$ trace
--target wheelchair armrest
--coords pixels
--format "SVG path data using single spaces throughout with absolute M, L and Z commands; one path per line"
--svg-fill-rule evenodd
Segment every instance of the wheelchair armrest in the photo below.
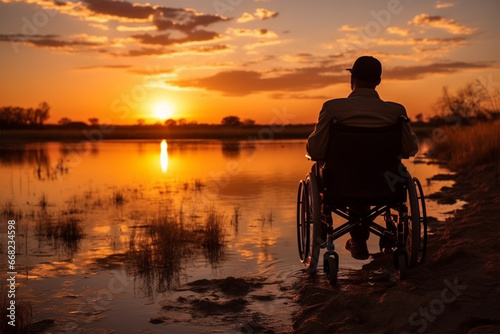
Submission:
M 326 161 L 324 159 L 316 160 L 312 159 L 312 158 L 309 154 L 305 154 L 305 157 L 310 161 L 322 162 Z
M 400 115 L 399 117 L 403 122 L 408 123 L 410 122 L 410 118 L 404 115 Z

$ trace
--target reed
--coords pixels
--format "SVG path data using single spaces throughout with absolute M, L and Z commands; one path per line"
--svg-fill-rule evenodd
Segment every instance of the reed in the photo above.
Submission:
M 125 197 L 122 191 L 115 191 L 114 190 L 112 200 L 113 198 L 113 203 L 118 206 L 123 204 L 125 201 Z
M 46 209 L 48 205 L 48 201 L 47 197 L 45 193 L 43 193 L 40 198 L 38 204 L 42 209 L 42 210 L 46 210 Z
M 223 246 L 225 241 L 225 230 L 224 226 L 225 216 L 213 208 L 211 208 L 208 213 L 205 222 L 203 238 L 203 242 L 202 244 L 204 248 L 213 249 L 219 248 Z
M 3 204 L 0 210 L 0 214 L 5 218 L 9 219 L 9 220 L 13 219 L 17 221 L 21 219 L 24 215 L 22 210 L 16 208 L 12 200 L 9 200 Z
M 451 168 L 460 169 L 468 169 L 480 165 L 499 161 L 500 157 L 500 121 L 492 122 L 482 122 L 469 126 L 465 126 L 458 128 L 449 127 L 443 128 L 444 134 L 442 142 L 436 145 L 434 156 L 440 159 L 448 161 Z
M 30 333 L 29 327 L 33 322 L 33 317 L 32 306 L 30 302 L 26 301 L 19 297 L 18 289 L 16 292 L 15 307 L 15 326 L 13 327 L 7 323 L 11 320 L 7 317 L 11 312 L 6 308 L 8 308 L 12 299 L 8 298 L 7 290 L 3 285 L 0 294 L 0 303 L 1 305 L 0 314 L 2 321 L 0 321 L 0 333 Z
M 183 261 L 189 253 L 185 240 L 189 240 L 185 231 L 177 221 L 171 217 L 166 215 L 152 219 L 149 224 L 133 227 L 129 243 L 128 262 L 128 268 L 140 276 L 144 282 L 143 289 L 147 295 L 152 295 L 153 286 L 157 291 L 162 292 L 170 288 L 178 280 Z

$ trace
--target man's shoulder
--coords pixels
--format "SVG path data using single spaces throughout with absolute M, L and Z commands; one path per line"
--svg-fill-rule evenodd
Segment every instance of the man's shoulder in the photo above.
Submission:
M 396 102 L 390 101 L 384 101 L 385 104 L 396 110 L 401 110 L 399 111 L 404 112 L 406 111 L 405 107 L 401 104 Z
M 349 99 L 345 97 L 341 98 L 336 98 L 328 100 L 325 103 L 324 101 L 324 106 L 331 106 L 333 105 L 345 103 L 349 101 Z

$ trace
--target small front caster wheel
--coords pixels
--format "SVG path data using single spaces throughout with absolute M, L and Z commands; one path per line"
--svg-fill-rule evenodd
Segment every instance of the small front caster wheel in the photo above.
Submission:
M 406 255 L 404 251 L 396 251 L 394 254 L 394 262 L 397 275 L 401 282 L 407 278 L 407 270 L 408 268 L 407 263 L 407 259 Z
M 326 253 L 324 257 L 323 265 L 326 276 L 328 280 L 331 285 L 336 285 L 337 281 L 338 271 L 338 265 L 339 263 L 338 258 L 338 254 L 334 252 L 331 254 Z

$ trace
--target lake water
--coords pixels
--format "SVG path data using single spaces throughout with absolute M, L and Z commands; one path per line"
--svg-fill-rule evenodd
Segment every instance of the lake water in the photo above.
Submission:
M 280 287 L 291 285 L 304 273 L 297 253 L 295 219 L 298 181 L 310 170 L 312 163 L 305 158 L 305 140 L 247 142 L 243 141 L 185 141 L 103 141 L 96 144 L 40 143 L 13 145 L 0 149 L 0 206 L 3 221 L 16 218 L 16 261 L 18 300 L 30 299 L 35 320 L 56 319 L 52 332 L 138 332 L 184 332 L 229 331 L 237 329 L 217 322 L 208 327 L 177 311 L 178 319 L 166 325 L 156 325 L 149 323 L 172 298 L 181 298 L 184 284 L 202 279 L 222 279 L 230 276 L 263 279 Z M 216 211 L 222 217 L 225 245 L 214 255 L 207 254 L 202 245 L 191 244 L 186 255 L 178 255 L 177 268 L 166 277 L 147 273 L 129 263 L 126 254 L 131 250 L 131 240 L 147 243 L 145 229 L 161 217 L 172 217 L 186 226 L 203 226 L 210 212 Z M 418 157 L 405 163 L 412 174 L 421 180 L 425 194 L 434 193 L 442 187 L 450 185 L 450 181 L 426 181 L 432 176 L 447 171 Z M 284 321 L 290 318 L 294 303 L 284 297 L 270 306 L 260 305 L 255 309 Z M 354 261 L 343 247 L 348 236 L 335 241 L 340 258 L 340 275 L 346 275 L 369 261 Z M 429 215 L 443 220 L 456 206 L 438 205 L 434 202 L 427 201 Z M 5 260 L 7 244 L 6 224 L 1 223 L 2 275 L 9 271 Z M 378 240 L 372 236 L 369 241 L 370 252 L 377 252 Z

